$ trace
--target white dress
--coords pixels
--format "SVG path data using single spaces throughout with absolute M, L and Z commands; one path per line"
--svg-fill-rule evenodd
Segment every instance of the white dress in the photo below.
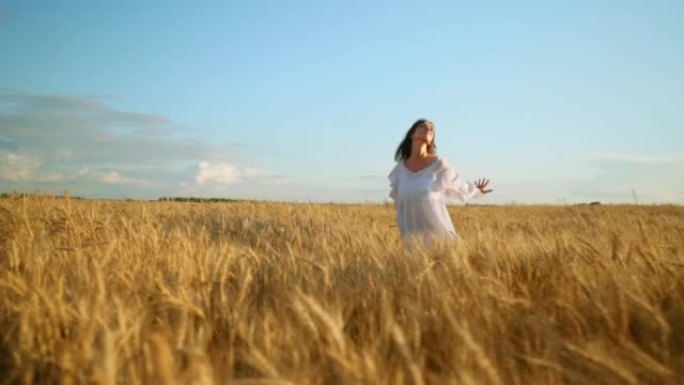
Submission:
M 407 240 L 415 236 L 421 237 L 425 243 L 429 238 L 456 238 L 456 232 L 446 207 L 446 198 L 453 198 L 462 202 L 483 195 L 473 182 L 464 181 L 449 163 L 440 157 L 433 164 L 417 172 L 413 172 L 406 167 L 403 160 L 399 160 L 388 176 L 391 188 L 390 196 L 396 204 L 397 221 L 402 238 Z

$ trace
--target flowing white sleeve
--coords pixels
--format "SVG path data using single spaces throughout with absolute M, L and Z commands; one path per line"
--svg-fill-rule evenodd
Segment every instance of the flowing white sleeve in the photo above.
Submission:
M 391 192 L 390 190 L 389 197 L 392 198 L 396 203 L 398 195 L 398 190 L 399 174 L 398 176 L 399 169 L 399 165 L 397 162 L 397 164 L 392 170 L 389 174 L 388 177 L 390 184 Z
M 446 164 L 440 175 L 440 189 L 447 197 L 455 199 L 462 202 L 480 197 L 483 195 L 479 189 L 471 182 L 463 180 L 458 173 L 449 165 Z

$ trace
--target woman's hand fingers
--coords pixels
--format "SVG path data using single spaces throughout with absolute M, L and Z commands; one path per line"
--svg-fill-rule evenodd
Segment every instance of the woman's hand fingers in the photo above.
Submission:
M 485 178 L 481 178 L 476 181 L 476 186 L 484 195 L 493 191 L 492 189 L 486 189 L 490 181 Z

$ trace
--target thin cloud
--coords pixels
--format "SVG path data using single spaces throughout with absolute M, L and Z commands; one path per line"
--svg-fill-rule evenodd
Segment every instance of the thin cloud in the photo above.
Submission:
M 266 181 L 273 181 L 283 179 L 283 177 L 276 175 L 254 168 L 241 168 L 229 163 L 212 163 L 203 161 L 198 164 L 195 180 L 197 185 L 202 186 L 210 184 L 225 185 L 231 185 L 244 182 L 255 181 L 261 182 Z
M 624 154 L 608 153 L 606 154 L 602 154 L 591 156 L 585 159 L 586 162 L 597 164 L 633 164 L 648 165 L 665 164 L 684 163 L 684 153 L 663 154 L 655 155 L 644 155 Z
M 0 180 L 11 181 L 21 181 L 28 180 L 31 176 L 34 169 L 40 164 L 35 160 L 15 153 L 3 151 L 0 150 Z
M 0 151 L 1 149 L 12 150 L 16 150 L 16 143 L 10 139 L 2 136 L 0 136 Z
M 35 178 L 34 181 L 44 183 L 57 183 L 64 182 L 73 183 L 79 181 L 97 182 L 112 185 L 148 186 L 150 182 L 145 180 L 127 177 L 123 175 L 118 171 L 114 170 L 104 171 L 93 170 L 88 168 L 85 168 L 77 172 L 71 174 L 55 173 L 42 175 Z
M 198 185 L 204 185 L 208 183 L 224 184 L 233 184 L 239 181 L 241 177 L 241 172 L 234 165 L 226 163 L 216 164 L 211 164 L 208 162 L 200 162 L 198 166 L 198 171 L 195 180 Z
M 388 181 L 387 176 L 389 172 L 386 174 L 372 174 L 358 175 L 350 177 L 349 178 L 350 180 L 354 180 L 364 182 L 376 182 L 374 183 Z
M 606 153 L 584 158 L 585 162 L 595 167 L 591 182 L 572 186 L 572 195 L 579 197 L 590 197 L 594 200 L 621 201 L 634 201 L 634 195 L 638 195 L 639 202 L 684 202 L 684 189 L 682 169 L 684 165 L 684 153 L 677 152 L 652 155 L 626 154 Z
M 118 110 L 93 97 L 79 97 L 64 95 L 15 94 L 0 94 L 0 125 L 3 131 L 0 139 L 0 188 L 52 188 L 56 190 L 66 188 L 98 194 L 107 186 L 120 186 L 118 193 L 135 196 L 170 195 L 183 184 L 202 185 L 217 184 L 227 186 L 237 182 L 273 180 L 280 178 L 265 171 L 242 165 L 241 153 L 244 146 L 236 143 L 217 144 L 196 138 L 180 138 L 187 130 L 173 124 L 168 118 L 154 114 Z

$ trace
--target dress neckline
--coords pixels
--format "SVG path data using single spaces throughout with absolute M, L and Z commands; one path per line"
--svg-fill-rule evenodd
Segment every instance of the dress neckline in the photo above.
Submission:
M 401 163 L 402 166 L 405 170 L 414 175 L 418 174 L 426 170 L 431 168 L 437 164 L 440 158 L 435 156 L 435 160 L 429 165 L 417 171 L 413 171 L 408 168 L 405 164 L 405 160 L 402 160 Z

